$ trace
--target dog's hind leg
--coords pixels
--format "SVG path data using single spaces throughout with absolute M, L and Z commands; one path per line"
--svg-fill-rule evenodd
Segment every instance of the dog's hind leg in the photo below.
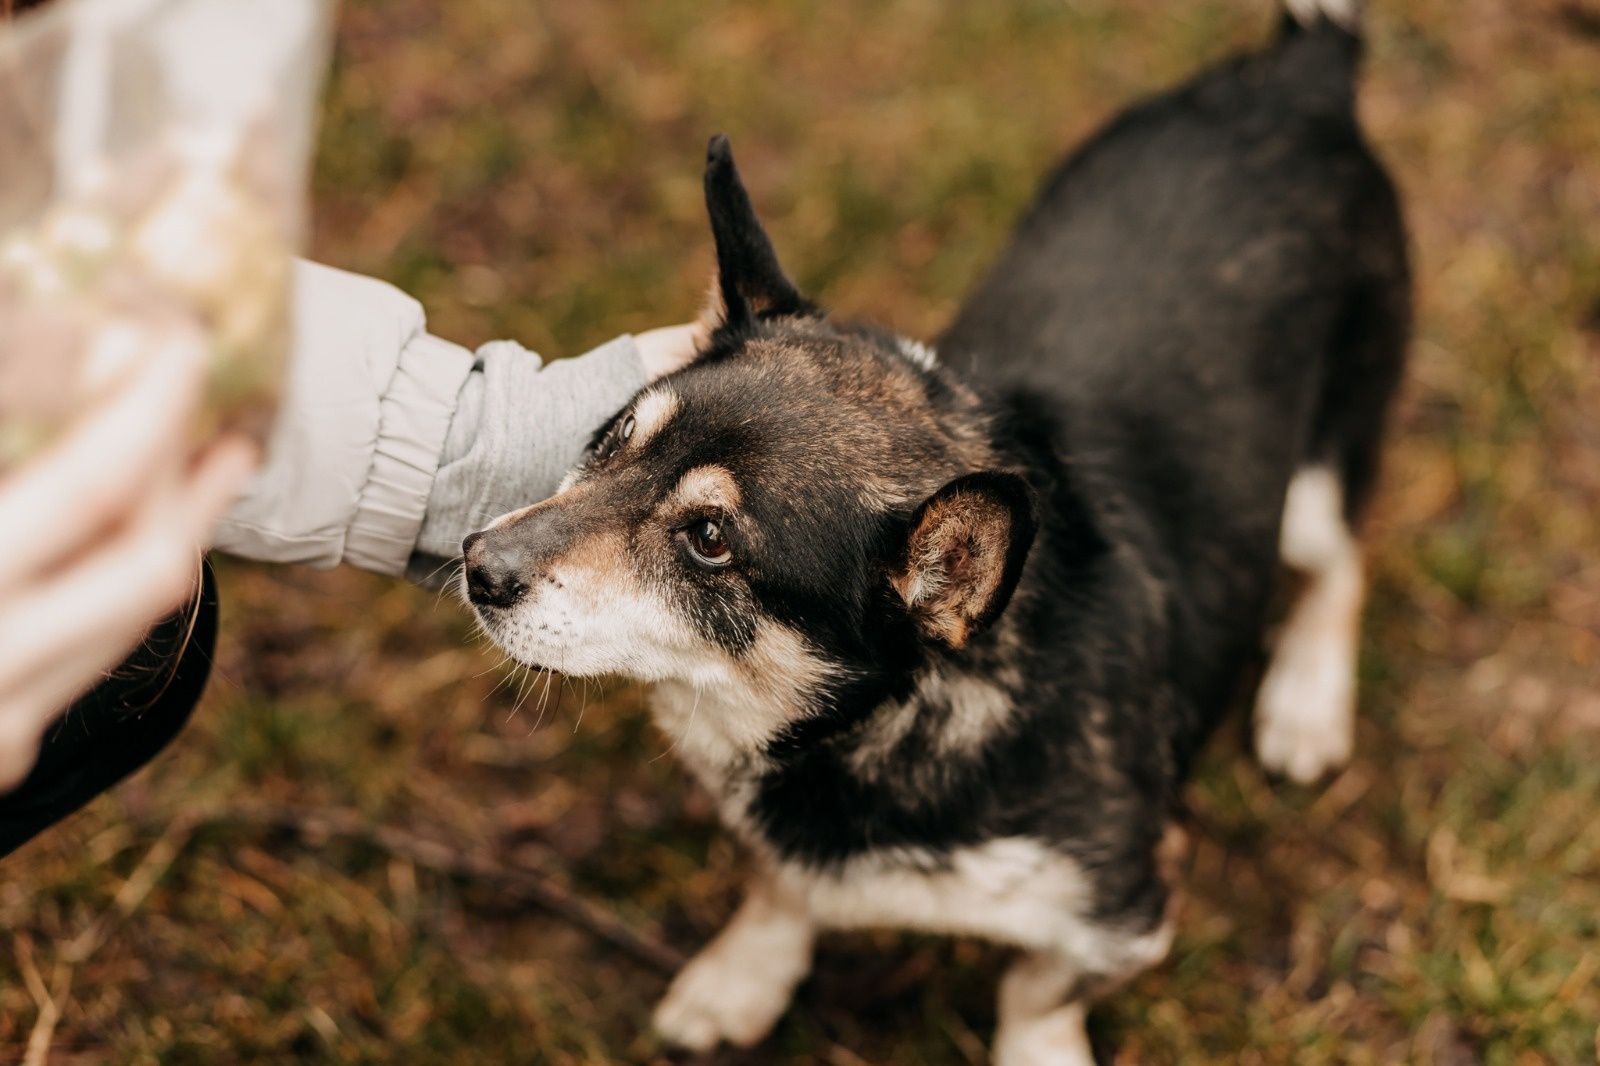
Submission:
M 1375 487 L 1386 418 L 1403 369 L 1410 316 L 1408 273 L 1399 210 L 1386 180 L 1376 174 L 1358 257 L 1371 275 L 1352 289 L 1327 356 L 1326 373 L 1307 459 L 1289 483 L 1280 530 L 1280 560 L 1305 581 L 1283 625 L 1256 699 L 1255 722 L 1257 755 L 1266 768 L 1306 784 L 1347 761 L 1353 749 L 1359 624 L 1364 591 L 1363 562 L 1356 529 Z
M 1348 524 L 1340 476 L 1327 466 L 1303 467 L 1293 478 L 1287 494 L 1280 536 L 1281 560 L 1305 581 L 1282 627 L 1255 702 L 1255 735 L 1258 758 L 1267 769 L 1308 784 L 1349 759 L 1353 746 L 1358 636 L 1364 581 L 1360 547 Z
M 992 1058 L 994 1066 L 1093 1066 L 1095 1060 L 1085 1026 L 1090 1005 L 1162 960 L 1170 949 L 1174 927 L 1172 919 L 1176 898 L 1167 887 L 1160 892 L 1166 900 L 1161 917 L 1127 915 L 1123 921 L 1078 920 L 1057 948 L 1030 950 L 1019 957 L 1004 974 L 999 988 L 996 1033 Z M 1173 881 L 1186 844 L 1181 830 L 1169 829 L 1158 850 L 1157 863 L 1166 868 L 1156 875 L 1164 885 Z
M 1050 952 L 1033 952 L 1020 957 L 1003 976 L 999 991 L 998 1026 L 992 1058 L 995 1066 L 1093 1066 L 1094 1058 L 1086 1030 L 1087 1001 L 1078 988 L 1081 975 L 1079 968 Z
M 810 970 L 815 926 L 804 901 L 769 878 L 758 876 L 730 924 L 678 973 L 654 1014 L 654 1027 L 667 1041 L 695 1052 L 708 1052 L 721 1041 L 747 1048 L 764 1038 L 787 1008 L 795 988 Z

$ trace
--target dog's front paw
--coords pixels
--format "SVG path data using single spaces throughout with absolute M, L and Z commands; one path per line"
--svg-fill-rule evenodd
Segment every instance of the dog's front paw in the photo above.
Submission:
M 695 1052 L 710 1051 L 721 1041 L 748 1048 L 766 1037 L 788 1006 L 795 981 L 786 974 L 761 973 L 761 967 L 742 966 L 726 956 L 709 950 L 694 959 L 679 973 L 653 1015 L 654 1029 L 669 1042 Z

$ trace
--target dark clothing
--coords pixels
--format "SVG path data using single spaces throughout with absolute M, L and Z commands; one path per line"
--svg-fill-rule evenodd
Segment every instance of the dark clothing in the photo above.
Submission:
M 0 857 L 8 853 L 73 812 L 147 763 L 180 731 L 200 697 L 210 673 L 217 628 L 218 604 L 214 574 L 206 563 L 199 600 L 154 627 L 137 650 L 102 683 L 76 702 L 46 733 L 38 761 L 26 779 L 15 790 L 0 795 Z

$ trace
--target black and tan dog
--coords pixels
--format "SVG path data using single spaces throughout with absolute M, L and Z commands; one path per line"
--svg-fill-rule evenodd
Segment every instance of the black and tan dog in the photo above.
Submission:
M 709 342 L 695 364 L 644 390 L 610 423 L 556 497 L 503 517 L 465 542 L 467 592 L 487 632 L 518 660 L 581 675 L 618 674 L 654 683 L 653 714 L 762 869 L 732 924 L 677 978 L 655 1018 L 666 1037 L 692 1048 L 760 1040 L 809 968 L 814 934 L 827 928 L 890 926 L 981 936 L 1023 949 L 999 990 L 999 1063 L 1087 1062 L 1085 1004 L 1167 953 L 1169 887 L 1156 855 L 1187 768 L 1256 657 L 1283 566 L 1303 575 L 1256 700 L 1258 753 L 1267 767 L 1307 781 L 1349 756 L 1362 569 L 1353 526 L 1371 489 L 1386 407 L 1401 375 L 1410 290 L 1397 198 L 1352 117 L 1358 42 L 1342 4 L 1303 0 L 1271 47 L 1227 62 L 1119 117 L 1050 176 L 1009 246 L 934 351 L 913 341 L 832 320 L 786 280 L 740 182 L 725 139 L 711 142 L 705 185 L 718 259 L 720 303 Z

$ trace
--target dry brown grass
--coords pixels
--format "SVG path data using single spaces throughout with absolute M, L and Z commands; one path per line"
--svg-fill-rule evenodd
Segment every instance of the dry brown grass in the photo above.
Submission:
M 1241 749 L 1242 727 L 1217 738 L 1191 790 L 1198 844 L 1181 936 L 1169 962 L 1097 1013 L 1096 1037 L 1120 1063 L 1577 1063 L 1594 1059 L 1600 1008 L 1600 246 L 1600 17 L 1570 0 L 1426 0 L 1376 5 L 1363 113 L 1406 193 L 1419 263 L 1421 321 L 1408 393 L 1377 518 L 1358 760 L 1327 787 L 1305 791 L 1267 782 Z M 6 862 L 0 896 L 0 1059 L 19 1058 L 61 968 L 52 1061 L 634 1062 L 661 1056 L 644 1025 L 664 981 L 653 968 L 516 890 L 528 870 L 606 906 L 641 934 L 687 952 L 716 929 L 735 902 L 740 858 L 644 720 L 636 692 L 571 684 L 529 693 L 503 678 L 451 602 L 356 573 L 317 574 L 230 566 L 219 677 L 194 726 L 151 771 Z M 700 150 L 709 131 L 732 132 L 756 196 L 803 284 L 836 307 L 926 335 L 945 318 L 1049 160 L 1123 101 L 1266 31 L 1267 0 L 1013 0 L 991 4 L 690 0 L 542 4 L 353 0 L 346 7 L 317 184 L 321 257 L 396 280 L 429 303 L 436 330 L 469 342 L 507 334 L 555 355 L 691 312 L 710 259 L 697 188 Z M 886 937 L 832 939 L 778 1035 L 742 1062 L 935 1064 L 982 1061 L 999 954 L 983 947 Z M 292 834 L 237 816 L 266 806 L 403 832 L 421 853 L 374 834 Z M 73 938 L 122 910 L 87 957 L 67 959 Z

